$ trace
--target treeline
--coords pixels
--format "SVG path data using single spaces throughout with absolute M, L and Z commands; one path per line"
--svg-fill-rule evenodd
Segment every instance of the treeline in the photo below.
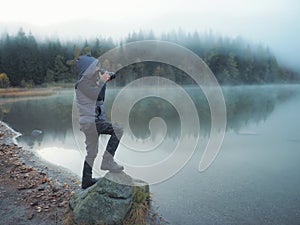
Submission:
M 74 60 L 78 55 L 83 54 L 88 49 L 92 49 L 93 57 L 98 57 L 107 51 L 120 45 L 136 41 L 158 39 L 177 43 L 188 48 L 203 59 L 214 73 L 221 84 L 250 84 L 280 82 L 292 82 L 299 81 L 299 76 L 295 72 L 283 67 L 278 64 L 276 58 L 269 48 L 261 45 L 253 45 L 248 43 L 241 38 L 229 39 L 231 38 L 225 38 L 209 33 L 201 35 L 196 32 L 192 34 L 181 31 L 175 31 L 164 34 L 157 38 L 153 32 L 145 32 L 131 33 L 119 43 L 115 43 L 111 38 L 95 38 L 94 40 L 76 41 L 70 41 L 50 40 L 38 41 L 31 33 L 27 34 L 21 29 L 16 35 L 3 34 L 0 40 L 0 87 L 15 86 L 21 86 L 25 87 L 56 82 L 74 82 L 77 78 Z M 122 85 L 131 80 L 145 76 L 157 75 L 169 77 L 178 83 L 183 84 L 189 84 L 193 81 L 180 70 L 171 66 L 148 62 L 129 66 L 123 69 L 121 73 L 126 73 L 126 76 L 122 76 L 113 83 L 116 85 Z
M 68 42 L 62 43 L 59 39 L 53 40 L 37 41 L 35 37 L 30 33 L 27 35 L 21 28 L 15 36 L 6 34 L 1 36 L 0 45 L 0 73 L 3 77 L 7 76 L 5 84 L 7 86 L 7 77 L 9 81 L 10 86 L 25 86 L 41 85 L 45 83 L 60 82 L 74 82 L 77 78 L 74 64 L 74 60 L 75 55 L 79 55 L 83 48 L 89 45 L 87 42 L 83 43 L 74 43 Z M 91 47 L 94 49 L 95 57 L 97 57 L 115 46 L 111 39 L 96 39 L 95 43 Z

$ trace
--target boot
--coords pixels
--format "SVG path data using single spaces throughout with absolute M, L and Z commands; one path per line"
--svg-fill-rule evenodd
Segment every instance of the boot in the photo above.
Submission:
M 84 164 L 82 180 L 82 189 L 85 189 L 93 185 L 97 182 L 97 180 L 92 178 L 92 168 L 85 160 Z
M 111 172 L 120 172 L 125 169 L 124 168 L 124 167 L 120 165 L 115 162 L 113 157 L 109 152 L 105 151 L 101 165 L 101 170 L 109 170 Z

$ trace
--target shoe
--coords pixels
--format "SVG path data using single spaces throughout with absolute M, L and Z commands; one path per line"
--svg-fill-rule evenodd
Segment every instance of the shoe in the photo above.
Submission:
M 111 172 L 120 172 L 124 170 L 124 167 L 120 165 L 115 162 L 113 157 L 109 152 L 105 151 L 101 165 L 101 170 L 107 170 Z
M 95 178 L 90 178 L 92 179 L 83 179 L 82 182 L 82 189 L 85 189 L 95 184 L 97 181 Z

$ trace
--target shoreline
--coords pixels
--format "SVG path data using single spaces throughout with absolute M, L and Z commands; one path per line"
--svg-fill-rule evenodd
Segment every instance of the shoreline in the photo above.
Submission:
M 11 98 L 22 97 L 41 96 L 47 96 L 51 95 L 57 91 L 60 87 L 39 87 L 34 88 L 6 88 L 0 89 L 0 97 L 3 98 Z
M 39 159 L 35 154 L 17 145 L 16 138 L 22 134 L 15 131 L 4 122 L 0 121 L 0 209 L 1 220 L 7 224 L 27 224 L 31 225 L 38 224 L 42 225 L 55 224 L 62 224 L 64 219 L 64 214 L 68 207 L 68 202 L 74 191 L 80 189 L 80 182 L 77 176 L 63 169 Z

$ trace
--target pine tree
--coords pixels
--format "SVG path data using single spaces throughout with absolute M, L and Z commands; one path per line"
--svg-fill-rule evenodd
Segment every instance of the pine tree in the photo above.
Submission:
M 229 80 L 233 83 L 235 84 L 239 82 L 239 77 L 238 79 L 239 71 L 237 67 L 237 64 L 235 60 L 235 57 L 233 53 L 229 53 L 227 60 L 226 67 L 227 72 L 228 70 L 229 76 Z

